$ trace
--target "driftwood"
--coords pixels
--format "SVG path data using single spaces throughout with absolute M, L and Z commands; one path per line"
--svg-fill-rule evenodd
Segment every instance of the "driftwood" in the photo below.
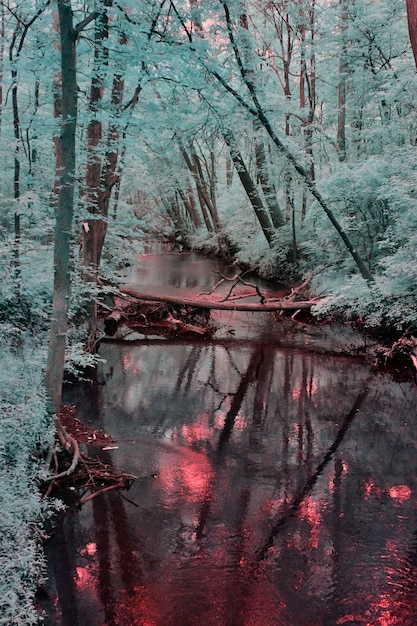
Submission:
M 79 507 L 97 496 L 112 490 L 128 490 L 132 484 L 138 477 L 134 475 L 125 473 L 118 473 L 112 465 L 97 458 L 92 458 L 85 455 L 80 451 L 79 444 L 84 443 L 106 450 L 118 447 L 108 445 L 115 442 L 109 434 L 100 429 L 95 429 L 80 422 L 76 417 L 75 407 L 66 405 L 61 407 L 59 415 L 56 419 L 57 436 L 60 444 L 60 449 L 56 449 L 53 455 L 55 470 L 52 476 L 44 480 L 44 497 L 48 497 L 54 488 L 61 498 L 71 493 L 71 501 L 75 501 Z
M 308 310 L 318 302 L 318 300 L 298 301 L 271 299 L 262 303 L 246 303 L 235 300 L 209 300 L 170 296 L 166 295 L 162 296 L 158 296 L 137 291 L 129 288 L 124 288 L 121 294 L 138 300 L 160 302 L 197 308 L 215 310 L 229 310 L 263 312 L 287 310 L 285 311 Z
M 414 376 L 417 380 L 417 338 L 412 335 L 408 336 L 403 336 L 394 342 L 390 347 L 384 346 L 379 347 L 376 351 L 376 365 L 389 366 L 394 366 L 398 363 L 400 364 L 409 362 L 414 371 Z
M 112 313 L 104 319 L 104 331 L 107 336 L 114 336 L 119 324 L 123 323 L 130 328 L 141 332 L 174 336 L 194 335 L 207 336 L 212 334 L 213 330 L 208 323 L 209 319 L 209 313 L 199 308 L 169 303 L 161 299 L 150 298 L 145 299 L 132 297 L 125 295 L 124 298 L 117 297 L 114 299 L 115 307 Z

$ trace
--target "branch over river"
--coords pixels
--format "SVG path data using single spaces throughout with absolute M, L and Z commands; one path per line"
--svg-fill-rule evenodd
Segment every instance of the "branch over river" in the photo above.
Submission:
M 262 302 L 256 303 L 242 302 L 236 299 L 232 300 L 222 300 L 179 297 L 166 295 L 160 296 L 153 294 L 149 294 L 128 288 L 123 288 L 121 295 L 126 295 L 141 300 L 147 301 L 162 302 L 179 305 L 183 305 L 206 309 L 221 310 L 252 311 L 257 311 L 261 312 L 287 310 L 288 311 L 307 310 L 319 302 L 314 299 L 310 300 L 296 301 L 272 299 Z

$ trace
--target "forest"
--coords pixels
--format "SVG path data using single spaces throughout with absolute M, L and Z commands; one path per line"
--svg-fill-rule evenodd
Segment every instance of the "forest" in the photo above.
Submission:
M 53 445 L 65 373 L 97 363 L 97 305 L 118 283 L 118 274 L 145 245 L 146 238 L 157 237 L 183 248 L 223 257 L 268 279 L 308 284 L 318 302 L 312 311 L 316 316 L 360 321 L 361 327 L 412 337 L 416 331 L 417 275 L 417 102 L 416 98 L 417 0 L 141 0 L 1 0 L 0 5 L 0 251 L 0 405 L 1 547 L 0 624 L 38 623 L 33 597 L 44 574 L 41 527 L 60 502 L 41 498 L 37 485 L 48 473 L 43 452 Z

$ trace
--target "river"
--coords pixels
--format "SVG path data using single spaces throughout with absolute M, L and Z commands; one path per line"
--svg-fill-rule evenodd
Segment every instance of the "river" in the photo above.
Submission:
M 67 400 L 77 405 L 78 415 L 86 424 L 111 432 L 117 443 L 99 454 L 118 469 L 139 476 L 127 493 L 109 492 L 64 515 L 47 545 L 50 602 L 46 624 L 61 626 L 255 626 L 416 625 L 417 613 L 417 387 L 410 382 L 395 382 L 389 374 L 376 373 L 364 359 L 341 354 L 347 345 L 359 354 L 365 340 L 348 329 L 287 323 L 271 313 L 215 313 L 218 329 L 212 340 L 168 340 L 131 334 L 123 341 L 109 340 L 101 343 L 98 381 L 91 385 L 72 386 L 66 390 Z M 148 254 L 140 257 L 126 275 L 126 283 L 142 290 L 192 295 L 209 290 L 220 277 L 213 271 L 224 271 L 221 262 L 189 254 Z

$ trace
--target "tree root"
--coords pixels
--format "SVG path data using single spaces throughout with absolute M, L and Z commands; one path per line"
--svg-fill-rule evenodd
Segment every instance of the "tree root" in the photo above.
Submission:
M 72 459 L 70 467 L 66 470 L 52 476 L 50 480 L 55 481 L 72 473 L 76 468 L 80 458 L 80 452 L 78 442 L 70 435 L 62 424 L 58 416 L 55 421 L 57 435 L 60 441 L 63 448 L 68 451 L 72 451 Z

